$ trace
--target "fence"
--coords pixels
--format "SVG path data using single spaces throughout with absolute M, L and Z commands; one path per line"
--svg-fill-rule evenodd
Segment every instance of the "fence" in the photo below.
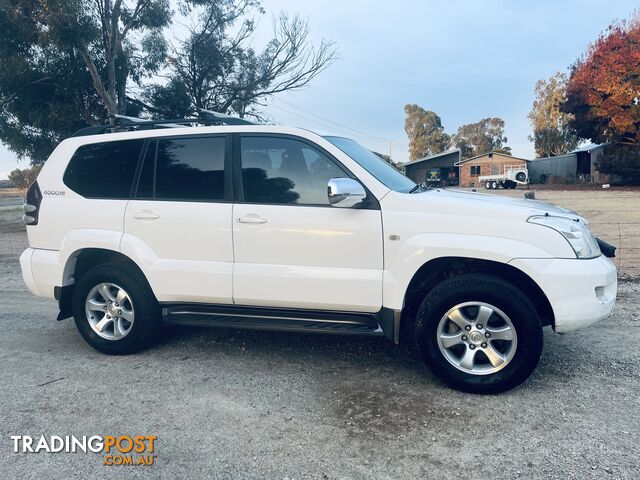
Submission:
M 640 277 L 640 223 L 636 222 L 591 222 L 590 226 L 595 235 L 605 241 L 617 247 L 616 253 L 616 257 L 613 259 L 622 277 Z

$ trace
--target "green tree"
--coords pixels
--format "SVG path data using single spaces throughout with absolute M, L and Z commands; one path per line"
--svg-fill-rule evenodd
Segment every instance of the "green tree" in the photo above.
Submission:
M 186 38 L 172 47 L 169 57 L 169 83 L 149 85 L 141 99 L 150 110 L 161 115 L 173 115 L 205 109 L 236 114 L 242 117 L 248 114 L 258 115 L 253 107 L 263 103 L 264 98 L 282 92 L 302 88 L 336 59 L 336 52 L 332 42 L 323 40 L 315 49 L 309 40 L 309 23 L 296 16 L 291 18 L 283 13 L 275 20 L 273 37 L 260 52 L 253 49 L 255 26 L 254 15 L 264 13 L 256 0 L 219 0 L 214 2 L 208 1 L 190 2 L 184 11 L 193 21 Z
M 165 46 L 161 32 L 171 18 L 168 0 L 139 0 L 132 2 L 121 0 L 0 0 L 0 123 L 0 140 L 21 157 L 29 157 L 34 164 L 43 162 L 56 144 L 64 137 L 83 126 L 103 123 L 111 114 L 128 112 L 126 94 L 128 86 L 158 72 L 163 63 Z
M 511 154 L 511 148 L 506 145 L 508 140 L 504 134 L 504 120 L 496 117 L 492 118 L 486 118 L 474 123 L 463 125 L 458 129 L 456 134 L 452 138 L 452 143 L 461 150 L 461 155 L 463 159 L 472 157 L 493 151 L 507 154 Z
M 41 167 L 36 165 L 26 169 L 16 169 L 10 172 L 8 176 L 9 181 L 17 188 L 26 188 L 35 181 L 37 176 L 40 171 Z
M 405 128 L 409 141 L 409 159 L 413 160 L 427 156 L 434 155 L 443 152 L 449 147 L 450 141 L 449 135 L 445 133 L 442 124 L 441 119 L 436 113 L 426 110 L 415 104 L 409 104 L 404 107 L 406 116 L 405 121 Z
M 0 0 L 0 140 L 21 157 L 27 157 L 36 164 L 44 161 L 59 141 L 83 126 L 100 124 L 112 119 L 114 114 L 140 115 L 189 114 L 199 107 L 244 115 L 267 96 L 304 86 L 336 58 L 332 42 L 322 42 L 315 50 L 309 39 L 308 24 L 297 17 L 290 19 L 283 14 L 277 23 L 273 39 L 258 54 L 252 47 L 255 24 L 253 15 L 265 13 L 257 0 L 152 0 Z M 173 35 L 165 28 L 173 21 L 194 26 L 184 40 L 167 40 Z M 165 83 L 158 83 L 156 78 L 169 78 Z
M 535 98 L 532 109 L 528 116 L 533 128 L 533 135 L 528 137 L 533 142 L 537 157 L 547 157 L 565 154 L 575 149 L 579 143 L 579 139 L 571 129 L 570 124 L 575 117 L 571 114 L 561 111 L 561 106 L 566 100 L 566 95 L 568 78 L 566 74 L 557 72 L 547 80 L 539 80 L 535 87 Z

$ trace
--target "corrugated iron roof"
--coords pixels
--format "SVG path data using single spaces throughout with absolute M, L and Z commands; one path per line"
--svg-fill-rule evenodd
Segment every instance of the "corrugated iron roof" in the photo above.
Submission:
M 461 152 L 462 151 L 458 148 L 454 148 L 456 149 L 451 149 L 441 153 L 418 159 L 405 163 L 404 166 L 411 165 L 425 161 L 430 160 L 451 154 L 456 153 L 460 154 Z

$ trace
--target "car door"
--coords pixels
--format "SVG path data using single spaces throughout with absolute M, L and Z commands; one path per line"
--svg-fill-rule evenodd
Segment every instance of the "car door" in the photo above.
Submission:
M 136 190 L 126 209 L 122 251 L 143 263 L 145 272 L 159 301 L 180 302 L 232 303 L 232 284 L 233 254 L 231 225 L 232 209 L 230 161 L 231 153 L 231 138 L 225 135 L 190 135 L 178 137 L 165 137 L 149 140 L 140 171 Z
M 338 208 L 328 204 L 327 185 L 330 178 L 351 177 L 350 173 L 335 159 L 316 145 L 300 137 L 266 135 L 237 135 L 234 139 L 234 187 L 237 194 L 233 210 L 234 264 L 233 286 L 235 303 L 244 305 L 366 312 L 376 312 L 381 308 L 383 258 L 381 214 L 377 200 L 370 196 L 367 208 Z

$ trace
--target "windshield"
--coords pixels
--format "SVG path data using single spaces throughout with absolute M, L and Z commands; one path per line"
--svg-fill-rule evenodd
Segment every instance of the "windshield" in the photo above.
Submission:
M 406 193 L 412 191 L 416 185 L 413 181 L 406 177 L 392 166 L 377 155 L 351 139 L 341 137 L 327 136 L 326 139 L 354 160 L 368 172 L 387 187 L 393 190 Z

